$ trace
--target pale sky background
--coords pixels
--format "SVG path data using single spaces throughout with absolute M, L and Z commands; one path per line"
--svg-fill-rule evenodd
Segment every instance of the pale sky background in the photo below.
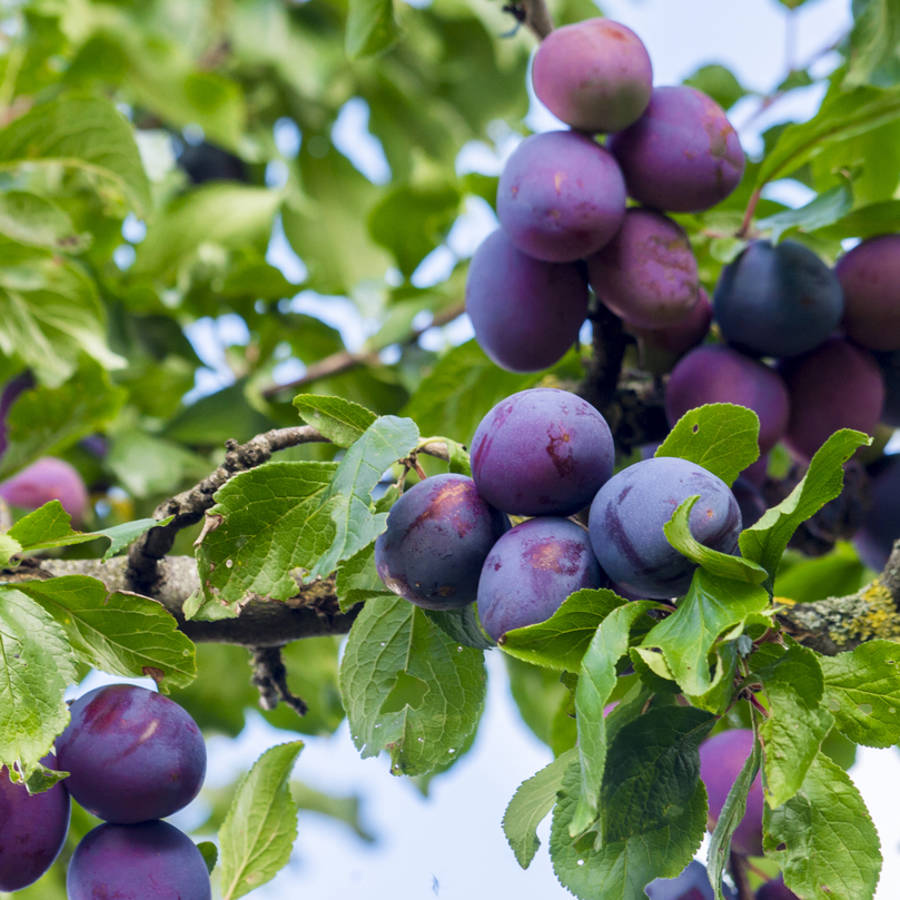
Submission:
M 375 845 L 364 844 L 346 828 L 315 814 L 301 814 L 298 838 L 290 865 L 273 881 L 250 896 L 263 900 L 290 897 L 343 900 L 349 897 L 382 900 L 478 900 L 509 896 L 521 900 L 553 900 L 570 896 L 554 878 L 546 851 L 548 821 L 539 832 L 543 845 L 528 871 L 520 870 L 499 825 L 506 805 L 519 784 L 551 760 L 550 753 L 523 724 L 509 697 L 503 664 L 498 651 L 487 653 L 490 677 L 487 707 L 474 748 L 449 773 L 436 779 L 427 800 L 407 780 L 389 775 L 387 758 L 360 760 L 344 723 L 331 739 L 309 738 L 295 770 L 296 777 L 327 792 L 359 794 L 363 799 L 363 824 L 379 838 Z M 780 81 L 785 71 L 786 13 L 775 0 L 607 0 L 604 12 L 635 30 L 649 48 L 657 84 L 677 83 L 703 63 L 721 62 L 731 68 L 746 87 L 765 93 Z M 900 779 L 900 757 L 896 750 L 861 749 L 851 775 L 863 794 L 880 832 L 885 860 L 877 900 L 895 900 L 900 894 L 900 828 L 895 787 Z M 240 774 L 268 747 L 291 738 L 256 715 L 239 739 L 211 738 L 208 784 L 220 787 Z M 793 58 L 801 64 L 849 28 L 850 0 L 813 0 L 794 13 Z M 474 201 L 450 238 L 423 263 L 415 278 L 422 284 L 442 276 L 456 256 L 467 256 L 496 224 L 487 206 Z M 214 390 L 229 381 L 220 345 L 245 338 L 233 317 L 199 323 L 189 335 L 211 368 L 198 379 L 196 396 Z M 377 145 L 365 139 L 366 104 L 349 103 L 334 134 L 352 153 L 353 161 L 376 182 L 389 176 Z M 808 118 L 821 100 L 821 88 L 800 90 L 740 131 L 743 145 L 752 156 L 760 150 L 759 132 L 784 117 Z M 348 301 L 303 294 L 294 301 L 295 308 L 315 313 L 341 329 L 350 348 L 358 347 L 365 338 L 365 325 L 353 315 Z M 460 170 L 476 167 L 496 173 L 514 146 L 504 125 L 497 123 L 498 149 L 475 145 L 461 149 Z M 293 277 L 302 277 L 304 267 L 277 233 L 268 258 Z M 469 338 L 472 329 L 465 320 L 439 334 L 429 333 L 424 342 L 435 348 Z M 805 202 L 809 193 L 800 185 L 772 187 L 772 196 L 795 205 Z M 528 122 L 537 130 L 555 127 L 555 119 L 534 103 Z M 289 125 L 278 132 L 279 146 L 287 156 L 296 152 L 298 136 Z M 740 102 L 730 116 L 739 129 L 756 107 L 753 99 Z M 279 374 L 284 380 L 303 371 L 298 363 L 286 362 Z M 188 828 L 197 817 L 190 807 L 172 821 Z M 273 184 L 284 179 L 283 167 L 273 164 L 268 177 Z M 835 59 L 824 57 L 818 65 L 829 72 Z M 98 683 L 96 675 L 78 693 Z

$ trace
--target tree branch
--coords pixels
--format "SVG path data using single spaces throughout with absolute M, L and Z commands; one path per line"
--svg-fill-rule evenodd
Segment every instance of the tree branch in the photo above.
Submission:
M 518 22 L 522 23 L 534 33 L 539 40 L 543 40 L 553 29 L 553 23 L 548 9 L 544 0 L 512 0 L 504 6 L 503 10 L 512 14 Z

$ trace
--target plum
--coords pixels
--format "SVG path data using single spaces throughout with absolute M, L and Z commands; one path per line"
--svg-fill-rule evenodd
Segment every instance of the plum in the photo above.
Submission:
M 588 292 L 586 280 L 574 263 L 546 263 L 518 251 L 503 230 L 499 229 L 485 239 L 474 255 L 469 268 L 466 286 L 466 306 L 478 343 L 494 363 L 509 371 L 528 372 L 547 368 L 559 360 L 576 340 L 588 308 Z
M 743 529 L 748 528 L 755 524 L 767 510 L 766 502 L 758 486 L 752 483 L 748 478 L 739 476 L 732 485 L 731 489 L 738 503 L 740 509 Z
M 885 457 L 871 473 L 871 505 L 867 511 L 861 528 L 854 535 L 854 544 L 862 560 L 869 566 L 877 571 L 882 571 L 890 554 L 894 541 L 900 538 L 900 455 Z
M 471 444 L 471 460 L 473 477 L 479 493 L 495 507 L 513 515 L 569 515 L 586 506 L 612 473 L 614 454 L 612 435 L 604 417 L 592 406 L 577 395 L 559 389 L 535 388 L 513 394 L 494 406 L 479 423 Z
M 885 398 L 882 416 L 882 423 L 896 427 L 900 427 L 900 350 L 892 353 L 881 353 L 874 355 L 882 373 L 885 385 Z
M 598 588 L 608 583 L 591 549 L 589 537 L 585 529 L 568 519 L 555 517 L 537 517 L 515 526 L 497 541 L 484 562 L 478 585 L 477 598 L 479 617 L 486 632 L 497 642 L 507 630 L 545 621 L 556 611 L 569 594 L 583 588 Z
M 706 291 L 701 287 L 696 301 L 684 318 L 670 325 L 657 328 L 642 328 L 638 326 L 629 325 L 628 330 L 638 338 L 641 352 L 641 368 L 656 374 L 662 374 L 669 371 L 681 356 L 703 341 L 709 331 L 712 318 L 712 306 Z
M 608 245 L 587 259 L 591 286 L 604 304 L 630 325 L 642 328 L 662 328 L 686 322 L 699 299 L 699 287 L 697 266 L 687 235 L 681 227 L 660 213 L 640 208 L 630 208 L 626 214 L 620 230 Z
M 832 272 L 811 250 L 796 242 L 785 241 L 774 247 L 769 241 L 757 241 L 752 243 L 733 261 L 723 268 L 713 298 L 714 316 L 725 339 L 737 348 L 756 355 L 786 357 L 805 353 L 820 345 L 837 327 L 843 314 L 844 304 L 841 286 Z
M 165 817 L 186 806 L 198 793 L 205 775 L 206 752 L 202 734 L 191 716 L 175 702 L 162 695 L 144 688 L 125 684 L 114 684 L 95 689 L 76 700 L 70 708 L 71 722 L 57 741 L 59 767 L 71 773 L 66 785 L 74 798 L 90 812 L 107 821 L 124 824 Z
M 590 508 L 589 527 L 592 546 L 601 566 L 610 578 L 634 594 L 651 598 L 670 598 L 684 593 L 690 585 L 695 565 L 671 546 L 662 528 L 684 500 L 694 495 L 700 495 L 690 514 L 689 522 L 693 536 L 704 545 L 726 553 L 734 553 L 741 528 L 741 513 L 735 496 L 721 479 L 694 463 L 675 457 L 655 457 L 629 465 L 609 479 L 598 492 Z
M 689 86 L 667 86 L 654 88 L 647 110 L 634 124 L 610 137 L 607 145 L 620 164 L 626 182 L 628 194 L 641 203 L 657 209 L 678 212 L 698 212 L 714 206 L 730 194 L 740 181 L 744 170 L 745 159 L 737 134 L 720 106 L 703 92 Z
M 212 895 L 209 876 L 203 856 L 187 835 L 168 823 L 159 821 L 146 821 L 135 824 L 103 824 L 90 831 L 79 843 L 70 861 L 66 883 L 68 900 L 98 900 L 103 897 L 124 900 L 210 900 Z
M 845 305 L 843 324 L 846 335 L 855 342 L 870 349 L 887 351 L 900 349 L 900 234 L 888 234 L 866 240 L 849 251 L 836 264 L 834 272 L 843 290 Z
M 427 478 L 406 491 L 390 510 L 386 530 L 375 541 L 375 561 L 378 574 L 390 590 L 426 609 L 443 610 L 461 607 L 475 600 L 479 575 L 483 562 L 494 543 L 509 527 L 507 516 L 492 507 L 480 496 L 472 479 L 456 474 L 443 474 Z
M 6 767 L 0 767 L 0 891 L 16 891 L 30 885 L 44 874 L 54 861 L 63 845 L 68 830 L 70 813 L 70 798 L 64 783 L 60 781 L 48 790 L 37 794 L 29 794 L 23 784 L 12 784 Z M 56 768 L 56 759 L 51 753 L 40 761 L 49 768 Z
M 670 427 L 688 410 L 709 403 L 731 403 L 746 407 L 754 411 L 760 419 L 759 445 L 764 454 L 776 444 L 787 428 L 790 408 L 787 388 L 777 372 L 760 362 L 726 346 L 707 345 L 696 348 L 683 357 L 673 369 L 665 391 L 665 407 Z
M 776 879 L 768 881 L 759 888 L 755 895 L 755 900 L 800 900 L 794 892 L 793 892 L 784 884 L 783 875 L 779 875 Z
M 751 729 L 732 729 L 720 732 L 703 742 L 699 749 L 701 778 L 706 786 L 709 806 L 708 815 L 708 829 L 713 830 L 732 786 L 753 748 L 754 735 Z M 760 772 L 758 772 L 748 794 L 745 814 L 732 836 L 732 850 L 741 854 L 758 856 L 762 854 L 762 821 L 764 800 Z
M 668 879 L 657 879 L 646 886 L 645 891 L 650 900 L 713 900 L 714 894 L 705 865 L 694 859 L 676 878 Z M 728 900 L 733 900 L 734 896 L 733 892 L 723 883 L 723 896 Z
M 853 428 L 872 434 L 880 420 L 885 394 L 883 377 L 871 354 L 840 338 L 830 338 L 811 352 L 783 362 L 780 367 L 790 398 L 790 417 L 784 439 L 790 450 L 800 459 L 809 459 L 832 433 L 842 428 Z
M 618 131 L 635 122 L 646 109 L 652 93 L 652 64 L 644 44 L 632 30 L 617 22 L 598 17 L 563 26 L 552 31 L 539 45 L 532 65 L 532 80 L 535 93 L 553 114 L 571 127 L 588 132 L 605 132 Z
M 11 505 L 29 510 L 33 510 L 54 499 L 59 500 L 65 509 L 76 523 L 81 521 L 88 507 L 88 494 L 82 478 L 75 468 L 63 460 L 53 457 L 43 457 L 0 484 L 0 496 Z
M 497 198 L 497 212 L 501 225 L 517 248 L 532 257 L 551 262 L 572 262 L 597 251 L 611 239 L 619 228 L 625 212 L 625 185 L 618 165 L 610 153 L 585 134 L 567 131 L 555 131 L 532 135 L 523 141 L 507 161 L 499 180 Z

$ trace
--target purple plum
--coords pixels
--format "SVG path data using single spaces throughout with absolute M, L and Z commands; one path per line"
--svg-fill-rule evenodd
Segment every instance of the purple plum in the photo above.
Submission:
M 33 510 L 54 499 L 58 499 L 76 524 L 82 521 L 88 506 L 88 494 L 82 478 L 75 468 L 63 460 L 53 457 L 43 457 L 0 484 L 0 496 L 11 505 L 29 510 Z
M 779 875 L 776 879 L 768 881 L 759 888 L 755 895 L 755 900 L 799 900 L 798 896 L 793 892 L 784 884 L 783 875 Z
M 697 300 L 684 318 L 673 324 L 659 328 L 645 328 L 629 325 L 628 330 L 638 338 L 641 354 L 641 368 L 656 374 L 662 374 L 669 371 L 680 357 L 703 341 L 709 331 L 712 318 L 712 306 L 706 291 L 700 287 Z
M 871 504 L 865 515 L 862 526 L 854 535 L 854 543 L 861 558 L 866 564 L 877 571 L 882 571 L 890 554 L 893 544 L 900 536 L 900 454 L 883 459 L 871 473 Z

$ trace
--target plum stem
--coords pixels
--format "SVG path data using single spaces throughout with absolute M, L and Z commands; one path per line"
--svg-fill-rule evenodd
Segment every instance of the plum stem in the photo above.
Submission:
M 750 197 L 744 215 L 741 225 L 736 236 L 739 238 L 747 238 L 756 208 L 761 197 L 762 186 L 754 191 Z

